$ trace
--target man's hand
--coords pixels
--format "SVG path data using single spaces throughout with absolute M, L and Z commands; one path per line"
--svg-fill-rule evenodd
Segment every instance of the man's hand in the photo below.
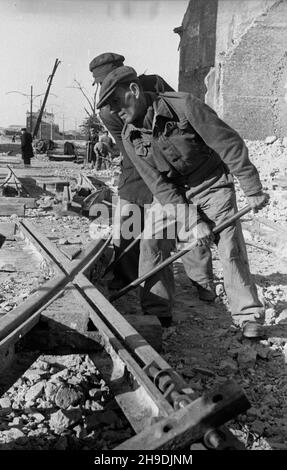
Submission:
M 251 196 L 248 196 L 247 199 L 254 213 L 258 212 L 261 209 L 268 203 L 270 198 L 269 195 L 261 191 Z
M 200 221 L 197 225 L 192 231 L 192 234 L 195 240 L 197 240 L 197 246 L 210 246 L 214 240 L 214 236 L 208 224 L 202 221 Z

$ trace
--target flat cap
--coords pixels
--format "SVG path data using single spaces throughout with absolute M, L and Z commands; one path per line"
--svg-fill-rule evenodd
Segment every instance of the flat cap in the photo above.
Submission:
M 101 83 L 108 74 L 113 70 L 118 67 L 122 66 L 125 59 L 125 57 L 121 55 L 115 53 L 107 52 L 97 56 L 90 62 L 89 66 L 89 70 L 93 73 L 94 79 L 93 85 L 96 83 Z
M 99 96 L 99 100 L 97 104 L 98 110 L 106 104 L 108 99 L 112 94 L 115 90 L 118 84 L 123 83 L 131 82 L 133 80 L 137 80 L 137 74 L 135 70 L 131 67 L 127 66 L 122 66 L 115 69 L 107 75 L 103 82 L 101 87 Z

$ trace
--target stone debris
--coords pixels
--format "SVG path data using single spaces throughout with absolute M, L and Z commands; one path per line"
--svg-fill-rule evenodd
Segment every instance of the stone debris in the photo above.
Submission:
M 275 136 L 268 136 L 267 138 L 266 136 L 265 142 L 264 140 L 265 144 L 269 145 L 274 143 L 277 139 L 277 137 Z
M 38 412 L 31 412 L 30 414 L 29 412 L 29 417 L 30 417 L 36 421 L 38 423 L 40 423 L 44 421 L 45 420 L 45 416 L 42 414 Z
M 23 377 L 27 378 L 30 381 L 28 382 L 34 383 L 39 381 L 41 377 L 42 378 L 47 378 L 48 375 L 46 371 L 40 370 L 42 369 L 32 370 L 28 369 L 24 374 Z
M 71 386 L 61 386 L 56 393 L 54 401 L 57 406 L 62 409 L 66 409 L 77 404 L 81 401 L 83 397 L 83 393 L 80 388 L 76 389 L 78 388 Z
M 238 366 L 236 362 L 237 361 L 235 361 L 231 359 L 228 359 L 221 361 L 219 365 L 219 369 L 221 370 L 225 370 L 227 372 L 235 372 L 238 370 Z
M 283 309 L 285 310 L 281 311 L 275 321 L 276 324 L 283 324 L 281 323 L 287 324 L 287 309 Z
M 34 362 L 30 368 L 14 383 L 0 399 L 0 446 L 6 449 L 22 448 L 29 449 L 63 450 L 70 449 L 101 449 L 100 445 L 110 448 L 134 434 L 120 409 L 116 408 L 109 388 L 88 356 L 84 355 L 69 355 L 67 356 L 42 356 Z
M 82 418 L 82 414 L 80 409 L 70 409 L 68 410 L 59 410 L 51 415 L 51 417 L 49 423 L 51 429 L 57 434 L 61 434 L 67 429 L 78 423 Z
M 8 398 L 0 398 L 0 408 L 10 408 L 11 406 L 11 400 Z
M 66 238 L 62 238 L 58 240 L 57 244 L 60 245 L 68 245 L 69 243 L 69 242 Z
M 256 361 L 257 356 L 257 352 L 253 347 L 246 345 L 239 351 L 239 352 L 237 356 L 237 360 L 239 367 L 244 368 L 254 368 Z
M 216 287 L 216 295 L 219 296 L 224 294 L 225 293 L 224 286 L 224 285 L 220 283 L 221 284 L 217 284 Z
M 267 349 L 264 345 L 260 344 L 257 344 L 253 347 L 255 347 L 256 351 L 258 357 L 262 359 L 268 359 L 269 355 L 270 357 L 270 351 L 268 347 Z
M 69 375 L 69 370 L 66 368 L 57 372 L 55 372 L 55 370 L 52 366 L 51 370 L 52 374 L 50 379 L 52 382 L 56 382 L 67 379 Z
M 36 384 L 29 388 L 25 396 L 26 404 L 34 404 L 36 399 L 41 395 L 44 390 L 45 383 L 46 382 L 42 381 L 37 383 Z
M 276 323 L 276 312 L 274 308 L 273 307 L 271 308 L 266 308 L 265 311 L 265 322 L 267 325 L 271 325 L 275 323 Z
M 1 433 L 4 439 L 4 441 L 12 441 L 25 437 L 25 435 L 20 429 L 16 428 L 12 428 L 10 429 Z
M 45 387 L 45 397 L 47 401 L 53 402 L 58 390 L 59 386 L 52 382 L 52 381 L 48 381 Z

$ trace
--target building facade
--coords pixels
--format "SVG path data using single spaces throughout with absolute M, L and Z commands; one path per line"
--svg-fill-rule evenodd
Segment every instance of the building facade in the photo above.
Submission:
M 205 101 L 216 110 L 221 117 L 247 139 L 263 139 L 269 135 L 276 135 L 281 138 L 287 134 L 287 0 L 190 0 L 182 25 L 174 30 L 180 37 L 179 90 L 191 92 Z
M 54 121 L 55 118 L 53 113 L 49 113 L 44 110 L 42 117 L 41 122 L 38 133 L 37 138 L 41 139 L 45 139 L 58 140 L 63 138 L 63 136 L 59 129 L 59 125 L 55 124 Z M 40 111 L 32 113 L 32 129 L 31 126 L 31 114 L 27 111 L 26 120 L 26 127 L 29 132 L 35 128 L 38 117 Z

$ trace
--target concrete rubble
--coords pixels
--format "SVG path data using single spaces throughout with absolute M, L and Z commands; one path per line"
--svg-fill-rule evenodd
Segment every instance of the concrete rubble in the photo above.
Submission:
M 46 355 L 38 358 L 30 367 L 2 396 L 0 400 L 0 449 L 20 450 L 21 448 L 30 449 L 52 450 L 81 449 L 96 449 L 111 448 L 131 436 L 133 432 L 122 413 L 113 400 L 112 394 L 93 363 L 87 355 L 76 355 L 56 356 Z M 26 354 L 27 365 L 30 355 Z

